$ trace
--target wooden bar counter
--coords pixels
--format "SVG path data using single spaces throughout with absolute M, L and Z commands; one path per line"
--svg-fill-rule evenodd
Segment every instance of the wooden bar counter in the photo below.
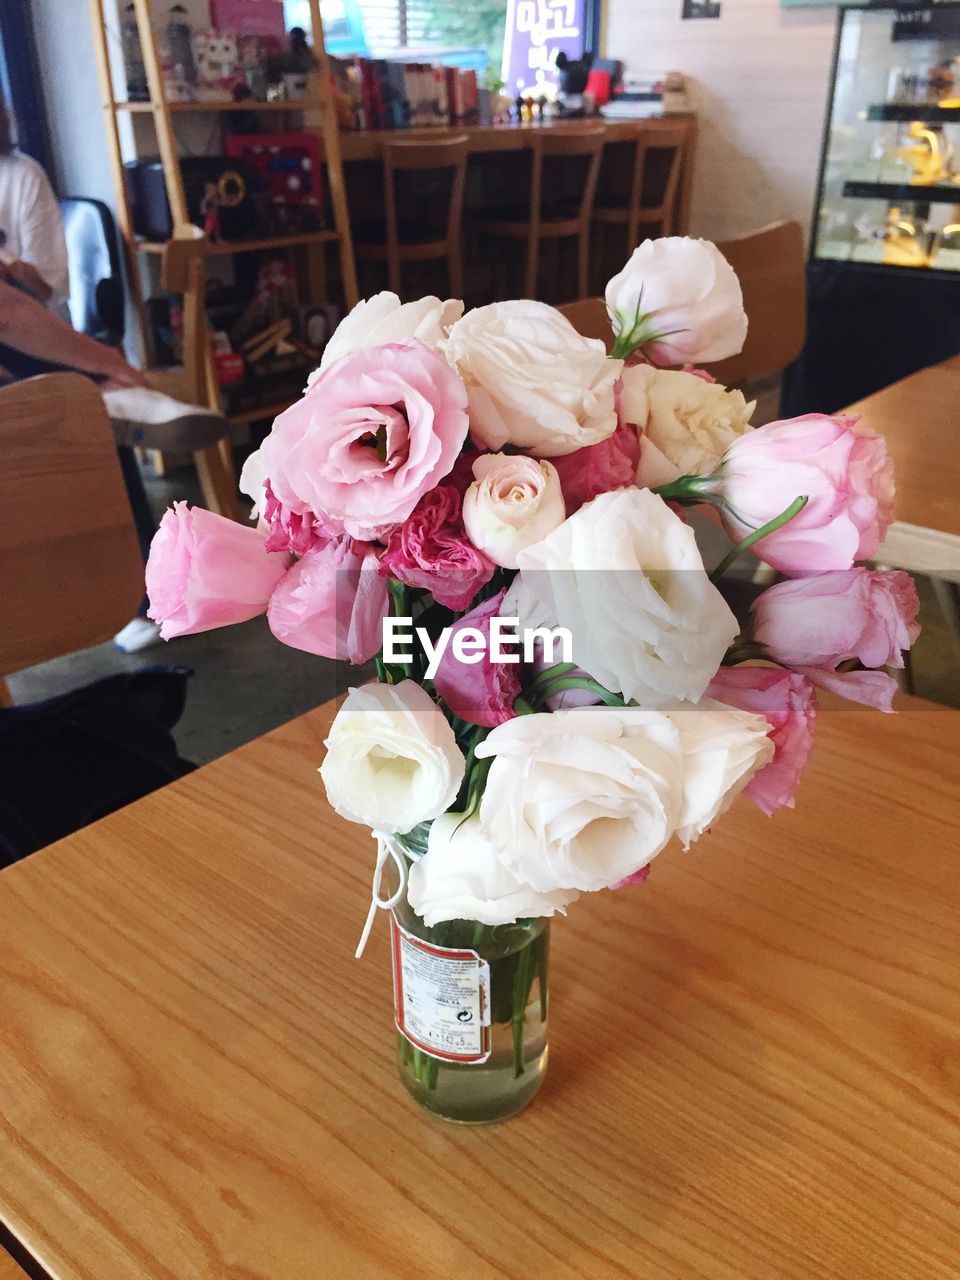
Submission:
M 608 142 L 627 142 L 642 134 L 654 148 L 658 133 L 675 130 L 678 121 L 682 122 L 687 132 L 679 186 L 677 234 L 687 234 L 692 182 L 692 166 L 697 130 L 696 116 L 690 115 L 656 116 L 638 120 L 606 120 L 602 117 L 541 122 L 464 126 L 444 126 L 390 130 L 343 131 L 340 136 L 342 159 L 346 165 L 380 160 L 385 141 L 423 141 L 464 134 L 468 137 L 468 152 L 475 156 L 523 151 L 532 147 L 534 138 L 543 130 L 564 131 L 605 126 Z

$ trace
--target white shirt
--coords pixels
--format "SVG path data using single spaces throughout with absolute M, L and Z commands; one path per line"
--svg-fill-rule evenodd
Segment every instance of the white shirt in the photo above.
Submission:
M 60 208 L 50 183 L 42 167 L 28 155 L 16 153 L 0 156 L 0 230 L 6 238 L 0 246 L 7 254 L 34 266 L 55 294 L 63 298 L 69 297 L 69 283 L 67 251 Z

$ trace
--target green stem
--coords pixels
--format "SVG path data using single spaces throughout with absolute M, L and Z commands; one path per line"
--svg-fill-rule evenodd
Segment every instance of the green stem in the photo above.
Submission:
M 540 672 L 527 686 L 524 692 L 525 696 L 528 700 L 544 685 L 549 683 L 553 680 L 569 674 L 577 669 L 576 664 L 572 663 L 556 663 Z
M 627 705 L 620 695 L 607 689 L 594 680 L 588 677 L 564 677 L 553 682 L 540 691 L 540 697 L 544 701 L 555 693 L 568 689 L 582 689 L 594 694 L 605 704 L 612 707 L 623 707 Z
M 798 497 L 780 514 L 748 535 L 734 546 L 709 575 L 711 582 L 716 583 L 742 553 L 750 549 L 758 542 L 790 521 L 804 508 L 809 500 L 808 496 L 803 495 Z
M 513 702 L 513 708 L 517 715 L 527 715 L 535 713 L 535 708 L 522 696 L 518 695 Z
M 518 956 L 514 979 L 511 1023 L 513 1051 L 514 1074 L 517 1078 L 524 1073 L 523 1042 L 525 1014 L 532 978 L 532 964 L 531 945 L 527 944 Z
M 548 934 L 543 930 L 538 936 L 534 944 L 536 948 L 535 960 L 539 991 L 540 1015 L 541 1021 L 545 1023 L 547 1016 L 547 992 L 548 988 L 547 969 Z
M 708 477 L 693 475 L 684 475 L 671 482 L 653 487 L 652 492 L 660 496 L 666 501 L 673 501 L 687 505 L 697 504 L 711 500 L 711 493 L 703 486 Z

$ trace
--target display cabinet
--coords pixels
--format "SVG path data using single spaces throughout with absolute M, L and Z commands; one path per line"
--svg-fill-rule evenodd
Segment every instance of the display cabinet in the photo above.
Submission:
M 839 8 L 833 73 L 825 124 L 808 265 L 808 336 L 803 355 L 785 380 L 783 411 L 790 415 L 816 410 L 834 411 L 920 368 L 960 353 L 960 1 L 901 3 L 852 4 Z

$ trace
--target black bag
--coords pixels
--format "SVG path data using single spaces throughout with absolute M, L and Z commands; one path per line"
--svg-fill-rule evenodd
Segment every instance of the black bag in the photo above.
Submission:
M 190 669 L 176 666 L 157 666 L 105 678 L 83 688 L 39 703 L 0 709 L 0 868 L 9 864 L 192 771 L 195 766 L 179 757 L 171 731 L 183 712 Z

